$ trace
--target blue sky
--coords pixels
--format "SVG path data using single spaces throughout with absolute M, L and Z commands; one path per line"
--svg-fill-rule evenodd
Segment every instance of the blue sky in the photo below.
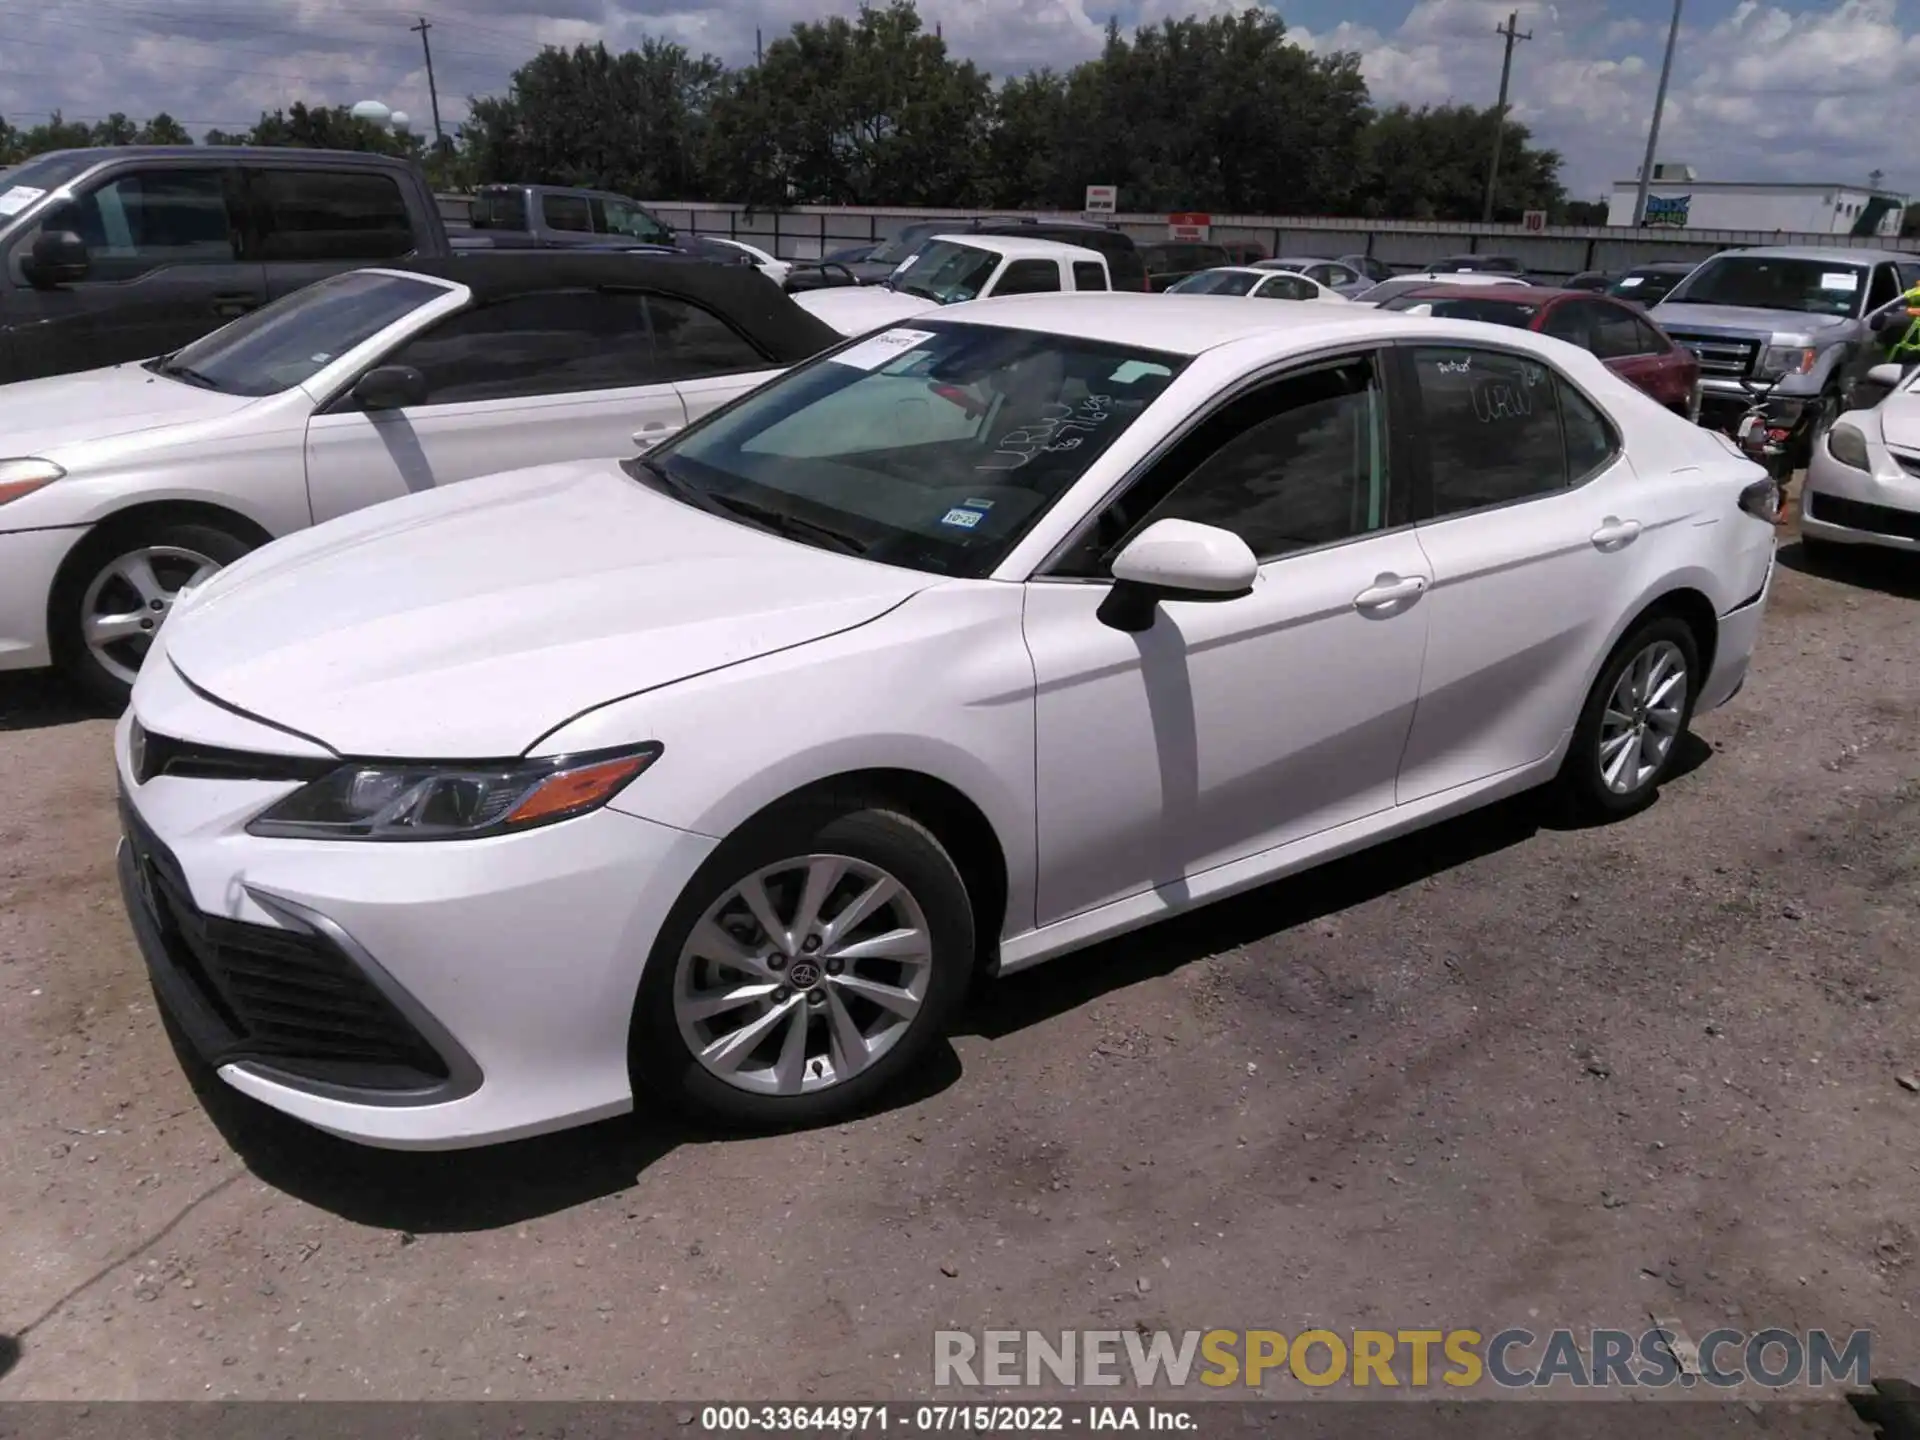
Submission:
M 413 15 L 381 0 L 0 0 L 0 115 L 30 125 L 56 106 L 83 118 L 166 109 L 196 128 L 245 126 L 264 109 L 302 98 L 336 104 L 377 97 L 428 123 L 427 91 Z M 1920 84 L 1920 0 L 1688 0 L 1661 151 L 1712 180 L 1770 179 L 1862 183 L 1878 168 L 1889 187 L 1920 192 L 1920 165 L 1895 117 L 1911 113 Z M 1631 177 L 1640 157 L 1671 6 L 1667 0 L 1290 0 L 1275 7 L 1306 47 L 1357 50 L 1378 101 L 1493 103 L 1502 49 L 1493 29 L 1514 8 L 1535 38 L 1516 49 L 1512 99 L 1517 115 L 1566 157 L 1564 176 L 1576 198 L 1598 198 L 1612 180 Z M 467 94 L 501 89 L 513 66 L 540 44 L 603 38 L 617 47 L 656 33 L 739 62 L 751 56 L 756 25 L 773 37 L 797 20 L 854 11 L 858 0 L 416 0 L 405 9 L 429 18 L 445 119 L 457 122 Z M 1067 66 L 1095 52 L 1110 13 L 1128 27 L 1167 16 L 1243 9 L 1239 0 L 920 0 L 953 48 L 1001 76 L 1045 63 Z

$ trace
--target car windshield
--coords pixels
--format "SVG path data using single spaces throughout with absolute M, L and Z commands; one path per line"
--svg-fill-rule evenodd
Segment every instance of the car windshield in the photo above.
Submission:
M 258 397 L 279 393 L 298 385 L 335 360 L 416 309 L 450 293 L 446 287 L 423 280 L 359 270 L 323 279 L 237 320 L 170 355 L 148 363 L 153 372 L 189 384 L 234 395 Z
M 1607 293 L 1615 297 L 1649 305 L 1665 297 L 1687 276 L 1687 271 L 1642 270 L 1628 272 L 1608 287 Z
M 1247 295 L 1263 277 L 1230 270 L 1208 270 L 1189 276 L 1170 287 L 1167 293 L 1208 294 L 1239 296 Z
M 1865 268 L 1837 261 L 1755 256 L 1725 256 L 1707 262 L 1667 295 L 1670 302 L 1794 312 L 1831 316 L 1850 316 L 1856 313 L 1865 288 Z
M 878 245 L 866 257 L 868 261 L 899 264 L 916 254 L 919 248 L 930 236 L 939 232 L 940 224 L 923 224 L 906 226 L 894 237 Z
M 927 245 L 911 263 L 891 277 L 888 282 L 894 290 L 947 304 L 975 299 L 990 281 L 1002 258 L 998 253 L 952 242 L 941 241 Z
M 0 170 L 0 217 L 3 222 L 39 197 L 35 195 L 6 197 L 17 188 L 44 191 L 56 188 L 98 161 L 99 156 L 86 151 L 49 153 Z
M 609 198 L 604 201 L 606 228 L 609 233 L 624 235 L 654 244 L 667 244 L 672 242 L 675 234 L 667 225 L 638 203 L 622 198 Z
M 806 543 L 945 576 L 984 577 L 1187 366 L 1187 357 L 1042 333 L 931 320 L 869 336 L 789 372 L 625 466 L 635 479 L 695 504 Z
M 1415 292 L 1390 299 L 1379 308 L 1387 310 L 1428 314 L 1438 318 L 1468 320 L 1524 328 L 1529 326 L 1538 309 L 1534 304 L 1475 293 L 1434 298 Z

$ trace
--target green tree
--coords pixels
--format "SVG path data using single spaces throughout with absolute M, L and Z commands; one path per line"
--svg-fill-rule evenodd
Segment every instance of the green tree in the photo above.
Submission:
M 122 112 L 113 112 L 104 120 L 96 123 L 91 130 L 89 143 L 94 146 L 123 146 L 135 143 L 140 129 Z
M 648 197 L 692 197 L 702 186 L 701 164 L 708 110 L 725 70 L 714 56 L 695 56 L 679 45 L 649 38 L 636 50 L 614 54 L 602 44 L 547 49 L 514 72 L 507 96 L 473 98 L 462 137 L 476 174 L 485 178 L 591 187 Z
M 416 134 L 399 134 L 352 115 L 349 106 L 310 107 L 298 100 L 285 109 L 265 112 L 245 136 L 233 137 L 219 131 L 209 131 L 208 142 L 362 151 L 417 158 L 424 149 L 424 141 Z
M 707 153 L 709 178 L 721 193 L 754 204 L 808 203 L 860 205 L 912 203 L 935 206 L 963 206 L 974 197 L 991 120 L 991 79 L 970 62 L 954 62 L 940 37 L 927 34 L 911 0 L 893 0 L 883 8 L 864 5 L 852 23 L 840 17 L 798 25 L 767 48 L 762 63 L 737 74 L 714 100 Z
M 146 145 L 192 145 L 193 139 L 189 132 L 166 111 L 157 113 L 140 128 L 134 143 Z
M 1493 139 L 1494 111 L 1465 105 L 1413 108 L 1401 104 L 1377 113 L 1363 135 L 1359 156 L 1359 213 L 1369 218 L 1471 222 L 1481 218 Z M 1557 152 L 1531 147 L 1528 128 L 1509 119 L 1505 124 L 1494 212 L 1496 221 L 1516 224 L 1527 210 L 1561 211 L 1565 202 Z

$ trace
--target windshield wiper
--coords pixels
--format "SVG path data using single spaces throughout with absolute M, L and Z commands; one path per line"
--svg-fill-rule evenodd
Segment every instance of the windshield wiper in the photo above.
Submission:
M 171 356 L 166 356 L 153 363 L 153 369 L 155 373 L 203 388 L 217 390 L 222 388 L 216 380 L 190 367 L 177 364 Z
M 868 548 L 864 543 L 840 532 L 735 496 L 713 494 L 707 497 L 716 505 L 751 523 L 787 537 L 806 542 L 815 542 L 844 554 L 861 555 Z
M 656 462 L 643 455 L 620 462 L 630 476 L 708 513 L 744 520 L 755 526 L 790 538 L 818 542 L 841 553 L 856 555 L 864 553 L 867 546 L 849 536 L 738 497 L 722 495 L 695 488 L 672 474 Z

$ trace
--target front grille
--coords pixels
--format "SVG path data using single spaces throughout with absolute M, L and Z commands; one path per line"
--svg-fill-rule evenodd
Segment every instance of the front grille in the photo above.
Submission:
M 1903 470 L 1912 475 L 1920 478 L 1920 455 L 1893 452 L 1893 457 Z
M 1699 364 L 1702 375 L 1725 378 L 1744 378 L 1752 373 L 1759 354 L 1759 342 L 1693 334 L 1669 329 L 1667 333 L 1674 342 L 1694 355 Z
M 358 1090 L 415 1091 L 432 1088 L 449 1078 L 448 1064 L 347 955 L 323 935 L 208 915 L 196 907 L 177 860 L 123 800 L 121 810 L 136 877 L 138 900 L 159 936 L 161 955 L 147 957 L 157 965 L 164 963 L 204 1010 L 195 1040 L 213 1064 L 254 1059 L 293 1076 Z
M 1869 533 L 1920 540 L 1920 512 L 1905 511 L 1870 503 L 1818 494 L 1809 494 L 1806 499 L 1808 517 L 1815 520 Z
M 294 757 L 238 751 L 186 741 L 147 730 L 136 717 L 131 732 L 131 755 L 135 781 L 141 785 L 160 775 L 199 779 L 284 782 L 314 780 L 334 769 L 340 762 L 329 758 Z

